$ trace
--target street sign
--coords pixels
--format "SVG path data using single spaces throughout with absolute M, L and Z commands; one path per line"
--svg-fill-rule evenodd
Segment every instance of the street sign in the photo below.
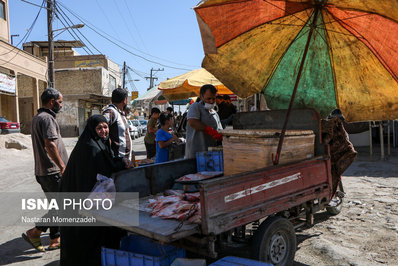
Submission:
M 138 91 L 132 91 L 132 100 L 139 98 L 138 97 Z

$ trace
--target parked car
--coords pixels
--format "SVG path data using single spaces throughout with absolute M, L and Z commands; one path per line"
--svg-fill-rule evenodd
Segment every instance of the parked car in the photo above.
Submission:
M 0 134 L 17 133 L 21 132 L 20 131 L 20 126 L 18 122 L 12 122 L 8 120 L 4 117 L 0 117 Z
M 147 125 L 148 121 L 146 120 L 139 120 L 139 121 L 143 128 L 143 133 L 144 135 L 147 131 Z
M 144 134 L 143 129 L 144 128 L 138 120 L 131 120 L 131 121 L 135 127 L 137 127 L 139 134 L 139 136 L 142 136 Z
M 139 137 L 139 132 L 137 127 L 133 125 L 132 121 L 131 120 L 127 120 L 129 125 L 129 132 L 132 139 L 135 139 Z

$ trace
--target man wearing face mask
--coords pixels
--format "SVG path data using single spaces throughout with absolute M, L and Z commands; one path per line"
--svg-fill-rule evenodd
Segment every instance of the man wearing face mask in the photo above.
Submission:
M 216 100 L 217 89 L 212 85 L 208 84 L 201 87 L 200 92 L 200 101 L 192 104 L 189 109 L 187 116 L 188 124 L 187 122 L 186 145 L 185 158 L 196 158 L 196 152 L 208 151 L 208 147 L 217 146 L 217 141 L 222 141 L 222 135 L 217 131 L 222 129 L 219 117 L 217 113 L 214 109 Z
M 112 104 L 109 104 L 103 112 L 103 116 L 107 119 L 109 126 L 109 136 L 111 140 L 111 148 L 114 157 L 119 157 L 126 160 L 130 162 L 129 166 L 131 167 L 135 165 L 135 157 L 132 150 L 132 141 L 129 132 L 129 127 L 126 116 L 124 112 L 127 106 L 127 100 L 128 94 L 127 90 L 120 88 L 116 88 L 112 93 Z
M 59 125 L 55 119 L 56 115 L 62 107 L 63 97 L 60 92 L 52 88 L 47 88 L 41 95 L 42 108 L 38 109 L 38 114 L 33 117 L 31 124 L 31 135 L 34 155 L 36 180 L 41 186 L 44 192 L 58 192 L 61 179 L 68 161 L 68 156 L 60 132 Z M 60 238 L 59 227 L 55 226 L 51 227 L 39 224 L 22 235 L 22 237 L 37 250 L 43 252 L 44 248 L 41 243 L 40 238 L 41 233 L 46 231 L 50 228 L 50 243 L 48 250 L 56 249 L 60 247 Z M 51 214 L 48 214 L 43 217 L 51 217 Z

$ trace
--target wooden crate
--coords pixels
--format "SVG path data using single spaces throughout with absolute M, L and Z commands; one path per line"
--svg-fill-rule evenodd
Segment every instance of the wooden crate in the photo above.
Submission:
M 280 134 L 281 130 L 272 129 L 258 130 L 226 130 L 222 131 L 223 136 L 224 175 L 230 175 L 262 168 L 273 165 L 272 160 L 272 154 L 276 154 Z M 314 144 L 315 136 L 312 130 L 287 130 L 283 144 L 279 162 L 282 164 L 308 159 L 314 157 Z

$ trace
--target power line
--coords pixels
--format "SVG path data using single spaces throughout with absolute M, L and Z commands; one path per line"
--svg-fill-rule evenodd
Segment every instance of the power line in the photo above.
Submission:
M 57 4 L 55 1 L 55 11 L 56 9 L 57 13 L 55 13 L 57 17 L 61 22 L 64 25 L 58 15 L 59 14 L 63 19 L 68 26 L 69 27 L 66 27 L 67 30 L 72 36 L 75 40 L 78 40 L 83 43 L 84 47 L 82 47 L 86 52 L 88 54 L 94 54 L 90 48 L 82 41 L 77 32 L 73 31 L 76 30 L 72 27 L 74 25 L 73 21 L 69 18 Z M 80 30 L 77 29 L 77 30 L 84 39 L 88 41 L 94 48 L 95 49 L 99 52 L 99 50 L 93 45 L 91 43 L 80 31 Z M 89 53 L 85 48 L 85 47 L 88 49 Z M 73 35 L 72 32 L 75 34 Z M 74 35 L 76 36 L 75 38 Z
M 7 55 L 16 49 L 17 49 L 17 53 L 15 53 L 15 55 L 7 61 L 3 60 L 5 63 L 0 64 L 3 65 L 10 63 L 8 62 L 10 62 L 20 53 L 21 49 L 18 49 L 17 46 L 18 46 L 22 43 L 25 42 L 30 35 L 35 25 L 43 7 L 44 7 L 45 1 L 46 0 L 42 0 L 42 4 L 37 14 L 30 27 L 21 40 L 16 46 L 13 46 L 13 48 L 7 52 L 3 54 L 0 55 L 1 56 Z
M 95 47 L 97 46 L 94 46 L 86 36 L 78 29 L 76 29 L 85 40 L 100 54 L 102 54 L 100 50 Z M 65 16 L 73 25 L 73 22 L 72 21 L 62 9 L 61 6 L 60 8 L 56 2 L 56 10 L 60 12 L 61 16 L 63 17 Z M 88 48 L 90 47 L 86 47 L 92 52 L 90 53 L 95 54 Z M 75 29 L 71 28 L 73 32 L 73 30 Z M 81 41 L 80 37 L 79 40 Z M 63 14 L 64 16 L 61 15 Z
M 134 43 L 138 46 L 138 43 L 135 39 L 131 31 L 130 32 L 130 28 L 127 23 L 117 3 L 117 1 L 113 0 L 113 1 L 115 4 L 117 10 L 124 23 L 126 28 L 130 35 Z
M 127 0 L 124 0 L 124 2 L 126 6 L 130 16 L 129 16 L 132 22 L 133 22 L 133 26 L 134 26 L 140 39 L 142 43 L 144 48 L 147 50 L 147 49 L 144 42 L 142 37 L 136 24 L 134 20 L 134 17 L 126 1 Z
M 130 72 L 127 72 L 127 75 L 129 79 L 128 81 L 132 89 L 133 90 L 138 91 L 138 90 L 135 85 L 133 81 L 133 78 L 131 77 Z
M 127 65 L 128 69 L 129 69 L 142 78 L 145 79 L 145 77 L 146 73 L 136 70 L 128 66 Z
M 106 19 L 108 23 L 111 27 L 112 29 L 119 39 L 120 39 L 120 37 L 118 33 L 114 27 L 111 21 L 108 17 L 106 13 L 103 9 L 98 1 L 99 0 L 95 0 L 97 4 L 97 5 L 103 14 Z
M 87 47 L 82 47 L 84 51 L 88 54 L 93 54 L 93 53 L 90 48 L 85 45 L 84 43 L 74 31 L 70 30 L 71 25 L 68 23 L 61 13 L 57 12 L 59 13 L 54 12 L 54 13 L 59 20 L 66 29 L 70 34 L 74 40 L 82 42 L 84 46 L 86 46 Z M 65 24 L 58 15 L 59 14 L 65 20 Z M 56 6 L 55 8 L 57 9 Z
M 131 46 L 116 38 L 101 30 L 96 27 L 91 23 L 88 21 L 84 19 L 75 12 L 67 7 L 62 3 L 58 2 L 59 4 L 67 10 L 74 16 L 82 22 L 86 24 L 86 26 L 105 39 L 114 44 L 120 48 L 131 54 L 144 60 L 155 64 L 170 68 L 181 70 L 193 70 L 191 69 L 174 67 L 148 59 L 143 56 L 137 54 L 130 51 L 124 47 L 112 40 L 110 38 L 114 39 L 118 42 L 123 44 L 141 53 L 157 59 L 177 65 L 185 66 L 189 67 L 198 68 L 198 66 L 187 65 L 179 63 L 174 62 L 164 59 L 151 55 L 139 50 L 136 48 Z M 104 34 L 101 34 L 99 31 L 103 32 Z M 105 35 L 110 36 L 108 37 L 104 36 L 105 33 Z

